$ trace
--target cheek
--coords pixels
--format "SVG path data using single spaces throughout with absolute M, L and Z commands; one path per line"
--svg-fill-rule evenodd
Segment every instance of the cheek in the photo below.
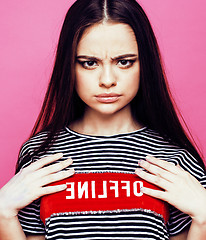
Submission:
M 138 91 L 140 83 L 140 75 L 139 71 L 133 71 L 135 72 L 131 72 L 127 77 L 124 77 L 128 80 L 125 81 L 125 86 L 124 86 L 130 94 L 136 95 L 136 94 Z
M 80 98 L 84 99 L 87 95 L 89 93 L 90 93 L 94 85 L 93 81 L 92 83 L 92 78 L 87 74 L 84 73 L 86 72 L 77 72 L 76 75 L 76 80 L 75 85 L 76 91 Z

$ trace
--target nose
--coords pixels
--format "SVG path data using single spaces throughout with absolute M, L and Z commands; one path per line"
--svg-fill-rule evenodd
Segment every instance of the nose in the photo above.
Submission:
M 117 82 L 116 81 L 116 77 L 112 68 L 109 64 L 108 66 L 104 66 L 102 69 L 99 79 L 99 86 L 102 87 L 109 88 L 113 86 L 116 86 Z

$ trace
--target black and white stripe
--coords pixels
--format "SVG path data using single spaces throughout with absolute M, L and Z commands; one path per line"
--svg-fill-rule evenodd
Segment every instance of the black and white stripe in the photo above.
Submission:
M 115 136 L 89 136 L 77 133 L 65 127 L 58 135 L 53 145 L 46 154 L 42 155 L 41 157 L 51 154 L 61 152 L 65 155 L 61 160 L 71 157 L 73 161 L 72 167 L 74 167 L 76 172 L 83 172 L 108 171 L 134 173 L 140 159 L 144 159 L 146 155 L 152 155 L 161 159 L 175 163 L 179 163 L 181 167 L 189 172 L 193 175 L 201 182 L 203 186 L 206 186 L 206 177 L 203 170 L 198 164 L 196 160 L 186 151 L 170 144 L 167 142 L 155 132 L 147 128 L 141 129 L 132 133 L 113 135 Z M 28 234 L 45 234 L 48 239 L 88 239 L 116 239 L 120 240 L 125 239 L 169 239 L 169 235 L 176 235 L 187 227 L 191 222 L 190 217 L 171 206 L 170 209 L 170 220 L 166 227 L 164 221 L 161 217 L 150 212 L 138 211 L 115 213 L 90 214 L 84 215 L 71 215 L 65 214 L 53 215 L 49 218 L 44 226 L 40 219 L 39 214 L 40 200 L 37 200 L 19 212 L 19 219 L 24 230 Z M 23 158 L 27 153 L 31 154 L 35 148 L 39 146 L 43 140 L 47 135 L 46 131 L 37 135 L 24 144 L 21 150 L 20 158 Z M 37 161 L 39 157 L 35 156 L 31 161 Z M 26 167 L 29 163 L 21 167 Z

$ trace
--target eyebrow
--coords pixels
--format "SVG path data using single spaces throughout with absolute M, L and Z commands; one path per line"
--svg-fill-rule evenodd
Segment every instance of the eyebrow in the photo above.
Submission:
M 130 57 L 138 57 L 138 55 L 136 54 L 122 54 L 124 55 L 120 55 L 110 59 L 114 60 L 118 60 Z M 92 60 L 96 60 L 101 61 L 101 59 L 93 56 L 84 55 L 80 55 L 76 57 L 76 59 L 80 59 L 81 58 L 86 59 L 92 61 Z

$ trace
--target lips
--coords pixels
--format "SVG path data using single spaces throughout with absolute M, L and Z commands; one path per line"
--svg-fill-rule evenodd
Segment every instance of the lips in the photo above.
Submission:
M 95 96 L 97 101 L 103 103 L 112 103 L 117 101 L 121 96 L 120 94 L 112 93 L 108 93 L 110 94 L 103 93 L 105 94 L 100 94 Z

